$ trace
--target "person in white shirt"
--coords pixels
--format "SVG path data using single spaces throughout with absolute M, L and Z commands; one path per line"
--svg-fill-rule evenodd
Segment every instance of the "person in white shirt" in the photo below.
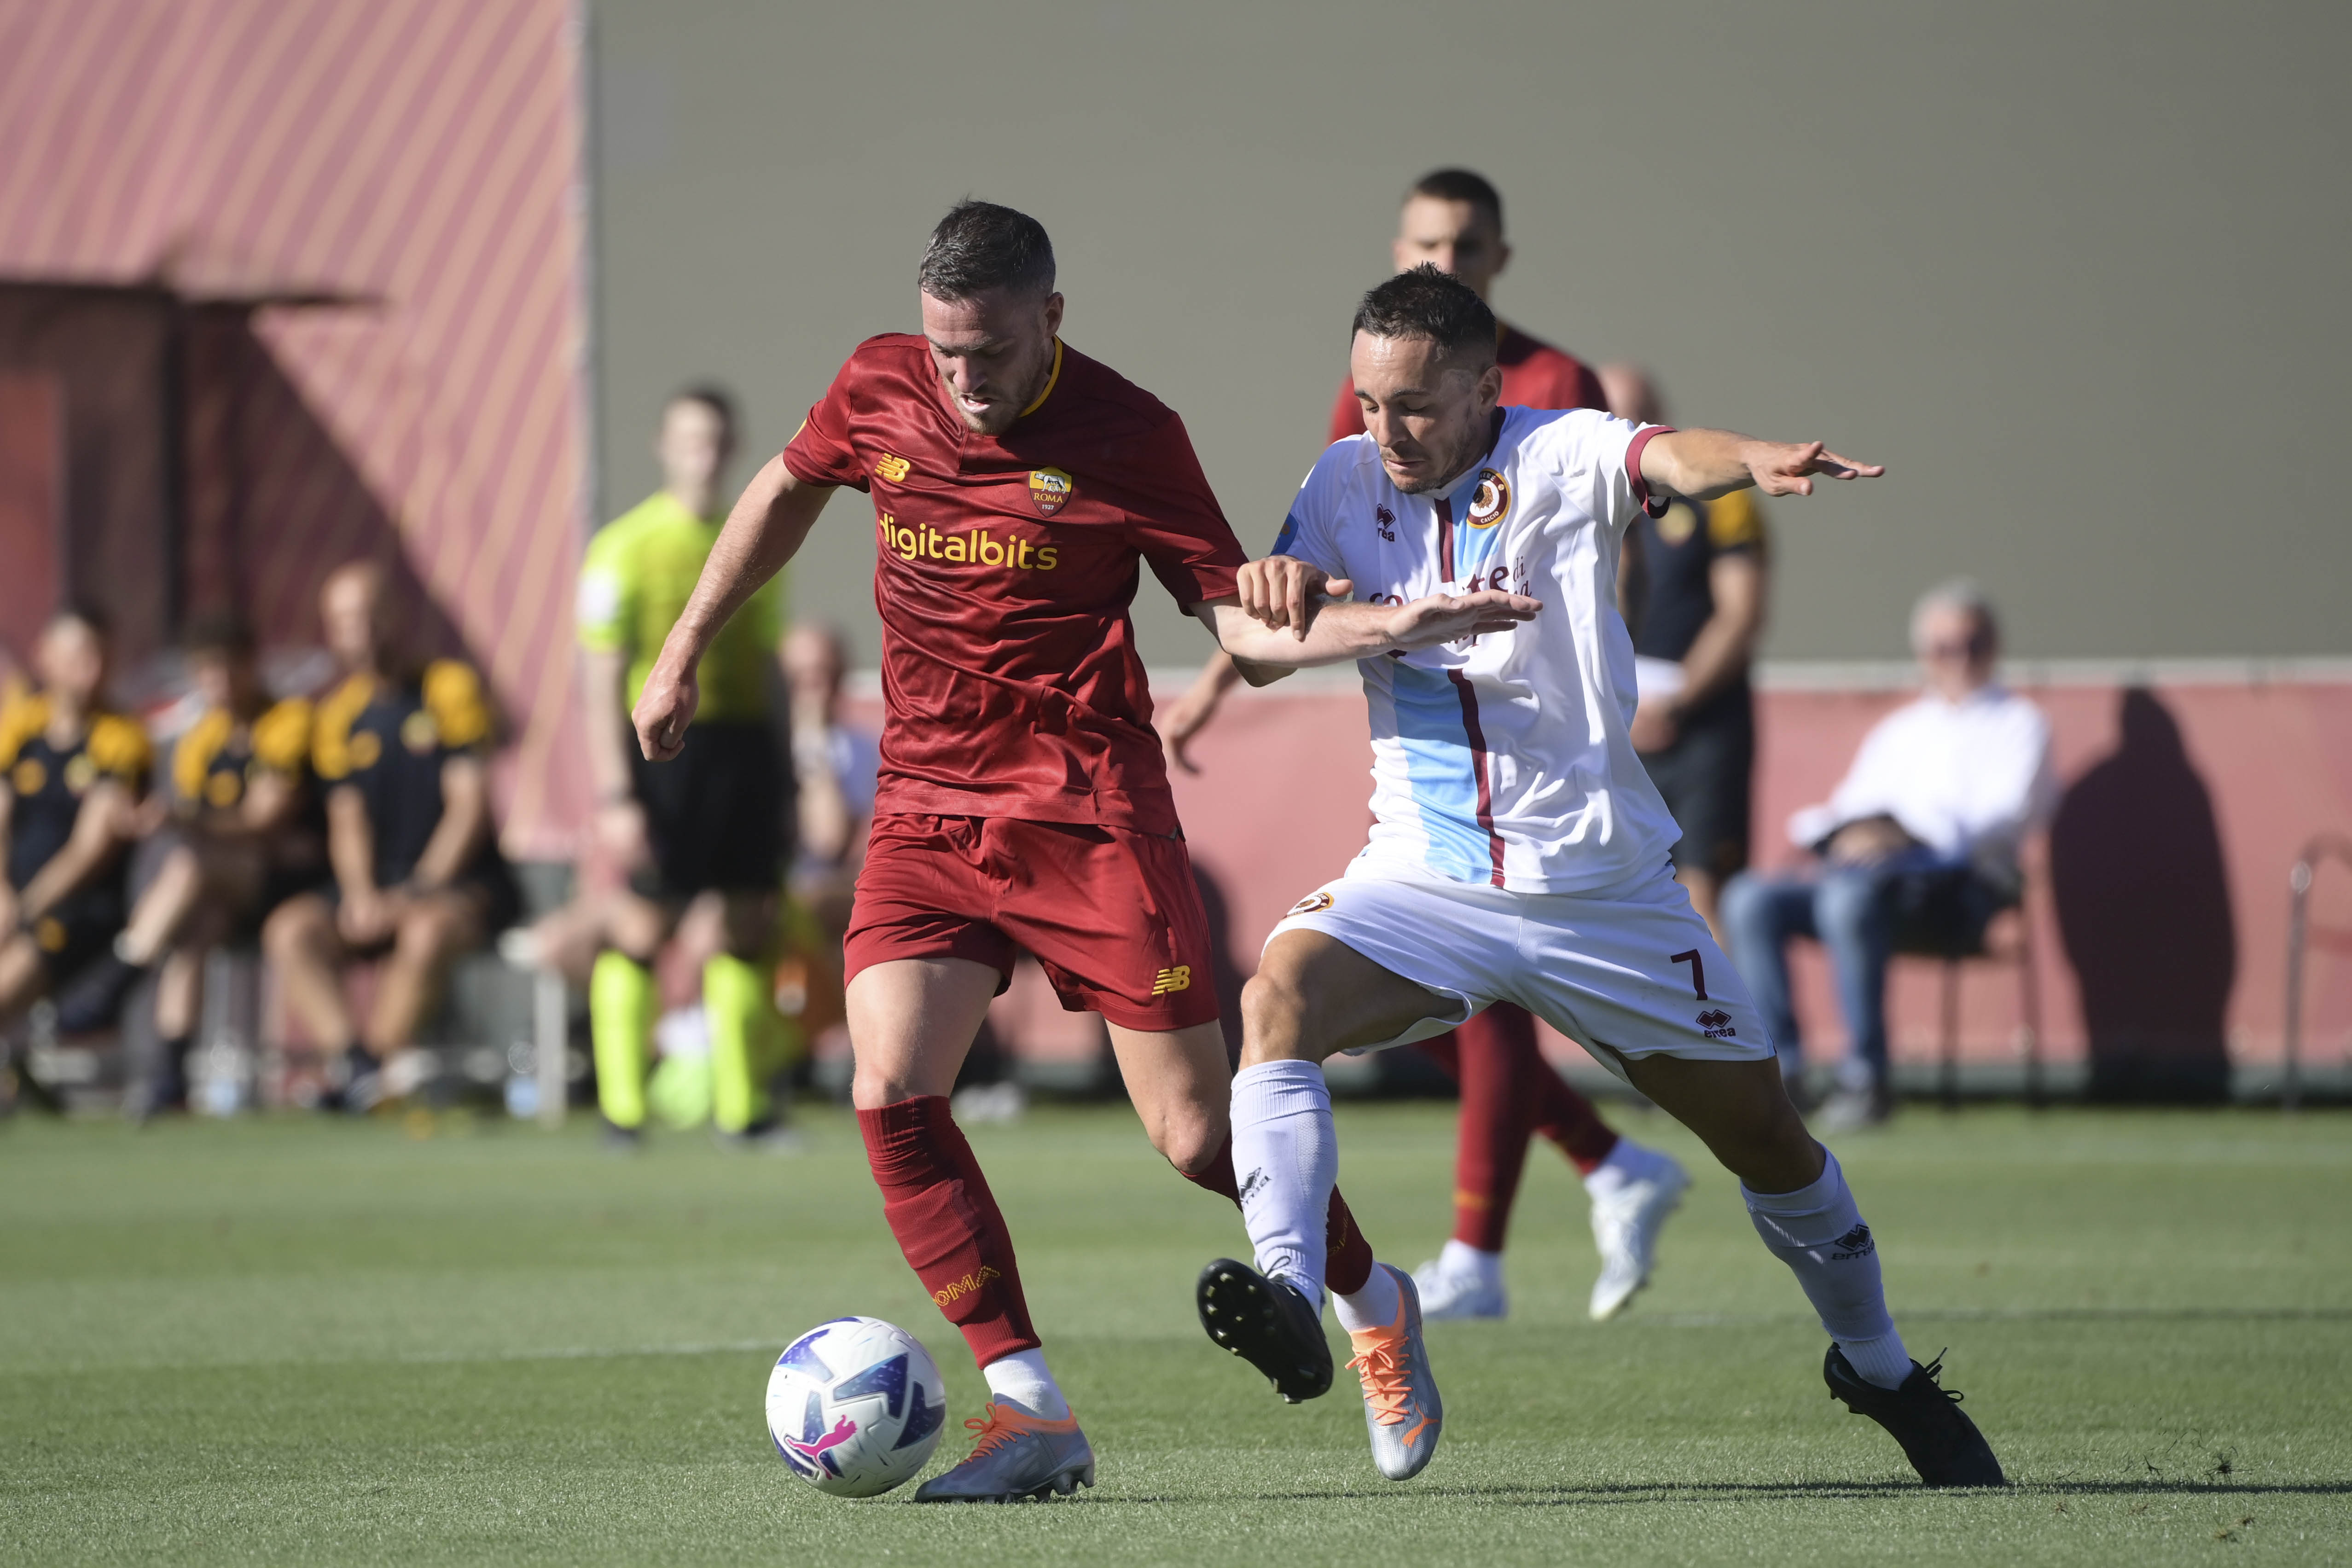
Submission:
M 2018 848 L 2049 802 L 2048 723 L 2038 707 L 1995 683 L 1998 625 L 1990 604 L 1973 584 L 1957 581 L 1931 589 L 1914 607 L 1910 634 L 1928 689 L 1874 726 L 1829 802 L 1802 809 L 1790 820 L 1790 838 L 1819 858 L 1801 872 L 1737 878 L 1723 893 L 1723 918 L 1730 946 L 1793 1078 L 1802 1065 L 1784 949 L 1792 937 L 1815 937 L 1827 948 L 1853 1046 L 1838 1068 L 1838 1089 L 1819 1117 L 1832 1130 L 1883 1121 L 1889 1112 L 1884 997 L 1886 965 L 1898 948 L 1966 952 L 1976 948 L 1991 916 L 2019 898 Z
M 1879 474 L 1822 447 L 1627 423 L 1599 411 L 1499 408 L 1493 313 L 1460 281 L 1426 267 L 1399 274 L 1366 294 L 1355 318 L 1349 369 L 1368 432 L 1330 446 L 1306 481 L 1269 557 L 1241 571 L 1241 609 L 1301 639 L 1297 665 L 1356 659 L 1370 700 L 1376 821 L 1368 845 L 1344 875 L 1308 895 L 1275 928 L 1244 997 L 1244 1043 L 1231 1101 L 1234 1157 L 1256 1268 L 1221 1258 L 1202 1271 L 1195 1303 L 1212 1341 L 1255 1363 L 1293 1398 L 1319 1394 L 1331 1377 L 1319 1321 L 1327 1258 L 1322 1220 L 1339 1163 L 1324 1060 L 1427 1037 L 1503 999 L 1545 1018 L 1698 1135 L 1736 1176 L 1759 1237 L 1792 1269 L 1832 1341 L 1823 1369 L 1832 1394 L 1889 1428 L 1928 1484 L 2000 1484 L 1999 1461 L 1948 1392 L 1909 1356 L 1885 1307 L 1874 1243 L 1834 1158 L 1812 1139 L 1787 1098 L 1768 1029 L 1667 862 L 1677 830 L 1633 748 L 1633 649 L 1615 601 L 1623 531 L 1668 491 L 1702 500 L 1751 485 L 1777 494 L 1811 494 L 1816 475 L 1846 479 Z M 1336 1307 L 1354 1347 L 1377 1468 L 1401 1480 L 1427 1464 L 1444 1425 L 1412 1279 L 1385 1264 Z M 1456 608 L 1478 613 L 1443 638 L 1413 634 Z M 1272 677 L 1236 650 L 1248 679 Z

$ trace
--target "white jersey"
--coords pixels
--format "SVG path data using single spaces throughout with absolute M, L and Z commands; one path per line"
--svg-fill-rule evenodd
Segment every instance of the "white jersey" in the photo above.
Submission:
M 1502 588 L 1542 600 L 1540 615 L 1507 632 L 1360 661 L 1372 731 L 1375 824 L 1363 856 L 1451 880 L 1535 894 L 1595 889 L 1659 866 L 1680 834 L 1627 736 L 1636 696 L 1634 649 L 1615 605 L 1622 531 L 1651 500 L 1635 469 L 1641 446 L 1665 427 L 1635 426 L 1594 410 L 1498 408 L 1492 449 L 1444 494 L 1404 495 L 1389 479 L 1369 435 L 1333 443 L 1306 479 L 1275 548 L 1352 583 L 1356 600 L 1397 605 L 1433 594 Z

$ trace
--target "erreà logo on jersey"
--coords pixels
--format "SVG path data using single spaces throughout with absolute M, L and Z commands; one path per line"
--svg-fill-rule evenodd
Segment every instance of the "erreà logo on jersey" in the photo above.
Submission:
M 1049 468 L 1033 471 L 1029 478 L 1029 489 L 1033 500 L 1041 514 L 1049 517 L 1054 516 L 1066 506 L 1074 492 L 1074 480 L 1066 471 Z
M 882 547 L 909 561 L 929 561 L 961 566 L 1051 571 L 1058 566 L 1058 546 L 1037 546 L 1034 541 L 1015 536 L 999 537 L 988 528 L 948 532 L 926 525 L 901 525 L 892 513 L 882 512 L 877 520 Z
M 1474 529 L 1491 529 L 1505 519 L 1509 510 L 1511 492 L 1507 479 L 1500 473 L 1490 468 L 1482 470 L 1465 514 L 1465 521 Z

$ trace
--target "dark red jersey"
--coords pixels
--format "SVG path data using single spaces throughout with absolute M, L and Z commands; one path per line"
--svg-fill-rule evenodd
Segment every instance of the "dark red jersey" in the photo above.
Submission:
M 1057 343 L 1052 380 L 1004 436 L 974 434 L 950 407 L 923 337 L 885 333 L 861 344 L 782 455 L 799 480 L 868 490 L 875 508 L 886 714 L 876 812 L 1009 817 L 1174 833 L 1178 825 L 1129 614 L 1143 562 L 1184 606 L 1235 594 L 1237 568 L 1247 559 L 1216 502 L 1177 415 L 1104 365 Z
M 1604 391 L 1595 373 L 1577 358 L 1505 324 L 1497 345 L 1497 362 L 1504 374 L 1499 405 L 1549 410 L 1607 407 Z M 1343 379 L 1332 414 L 1328 439 L 1337 442 L 1366 431 L 1350 376 Z

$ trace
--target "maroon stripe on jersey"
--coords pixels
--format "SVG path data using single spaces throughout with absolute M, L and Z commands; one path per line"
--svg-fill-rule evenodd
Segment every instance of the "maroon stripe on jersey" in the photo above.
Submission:
M 1633 499 L 1654 518 L 1663 516 L 1666 509 L 1664 497 L 1654 497 L 1641 471 L 1641 457 L 1648 443 L 1657 436 L 1675 433 L 1675 427 L 1660 425 L 1643 426 L 1632 439 L 1626 450 L 1625 464 Z
M 1454 522 L 1450 500 L 1442 499 L 1433 502 L 1439 525 L 1438 531 L 1439 562 L 1442 582 L 1450 585 L 1454 577 L 1454 558 L 1453 542 Z
M 1447 673 L 1457 692 L 1475 775 L 1477 821 L 1488 837 L 1491 864 L 1490 884 L 1499 889 L 1505 886 L 1505 843 L 1495 828 L 1487 749 L 1484 739 L 1474 687 L 1459 669 L 1450 669 Z

